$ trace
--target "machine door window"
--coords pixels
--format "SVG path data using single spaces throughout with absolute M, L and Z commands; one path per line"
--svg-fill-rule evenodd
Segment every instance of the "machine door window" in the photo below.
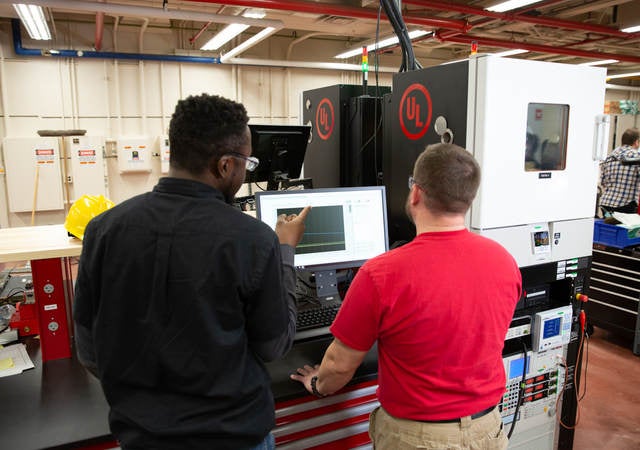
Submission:
M 568 127 L 569 105 L 538 103 L 529 103 L 528 108 L 524 167 L 525 171 L 544 171 L 565 170 L 566 166 L 567 133 Z

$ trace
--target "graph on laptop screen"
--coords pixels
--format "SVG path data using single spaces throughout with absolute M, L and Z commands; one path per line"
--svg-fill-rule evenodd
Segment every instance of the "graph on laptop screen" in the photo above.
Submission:
M 295 266 L 299 269 L 316 271 L 359 267 L 367 260 L 388 250 L 386 199 L 384 186 L 358 187 L 256 192 L 257 217 L 274 229 L 279 215 L 298 213 L 309 204 L 312 208 L 306 219 L 304 235 L 295 252 Z

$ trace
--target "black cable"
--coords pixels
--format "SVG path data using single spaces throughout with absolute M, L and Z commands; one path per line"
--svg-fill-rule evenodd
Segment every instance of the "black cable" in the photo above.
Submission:
M 523 351 L 524 357 L 522 378 L 519 385 L 518 396 L 515 410 L 513 416 L 513 418 L 510 429 L 507 435 L 507 438 L 510 439 L 514 430 L 516 421 L 518 416 L 519 408 L 522 402 L 524 396 L 525 384 L 527 369 L 527 347 L 524 341 L 520 339 L 519 340 L 523 347 Z
M 402 61 L 400 67 L 399 72 L 403 72 L 407 70 L 407 58 L 406 47 L 401 35 L 402 34 L 402 30 L 401 26 L 397 23 L 395 14 L 391 6 L 392 0 L 381 0 L 381 3 L 388 18 L 398 38 L 402 53 Z
M 385 12 L 399 40 L 402 51 L 403 59 L 400 71 L 414 70 L 419 66 L 416 62 L 415 55 L 408 32 L 400 11 L 396 3 L 391 0 L 381 0 L 385 9 Z

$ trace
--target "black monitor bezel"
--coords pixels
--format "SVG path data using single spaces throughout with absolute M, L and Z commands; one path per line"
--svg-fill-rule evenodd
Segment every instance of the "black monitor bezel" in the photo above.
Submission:
M 285 125 L 263 124 L 249 124 L 251 135 L 252 156 L 257 157 L 261 162 L 253 172 L 246 171 L 245 183 L 255 183 L 268 182 L 268 190 L 277 190 L 279 183 L 274 174 L 272 166 L 272 162 L 275 158 L 271 151 L 268 155 L 259 148 L 258 143 L 258 139 L 260 135 L 291 135 L 300 136 L 303 143 L 305 144 L 303 148 L 293 147 L 298 157 L 295 159 L 287 157 L 287 168 L 286 179 L 295 179 L 299 178 L 302 168 L 311 131 L 310 125 Z

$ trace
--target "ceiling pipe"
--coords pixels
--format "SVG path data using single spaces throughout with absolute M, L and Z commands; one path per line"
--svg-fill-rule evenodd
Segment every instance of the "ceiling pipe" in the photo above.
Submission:
M 148 54 L 138 54 L 115 52 L 98 52 L 92 51 L 70 50 L 30 49 L 22 47 L 20 24 L 18 19 L 11 19 L 14 48 L 16 55 L 28 56 L 62 57 L 77 58 L 86 58 L 140 60 L 167 61 L 185 63 L 220 63 L 220 59 L 192 56 Z M 227 62 L 231 65 L 304 68 L 331 70 L 362 71 L 361 64 L 330 63 L 306 61 L 290 61 L 241 58 L 232 58 Z M 387 73 L 397 73 L 397 67 L 379 67 L 377 71 Z
M 351 7 L 342 5 L 321 3 L 297 0 L 224 0 L 225 5 L 259 8 L 275 10 L 292 11 L 323 15 L 332 15 L 346 17 L 377 20 L 378 14 L 376 9 Z M 463 20 L 426 17 L 408 14 L 407 16 L 403 14 L 403 18 L 406 24 L 415 25 L 431 28 L 441 28 L 462 31 L 469 31 L 469 24 Z M 186 0 L 195 3 L 211 3 L 218 4 L 221 0 Z
M 547 1 L 540 2 L 517 9 L 518 14 L 524 14 L 528 12 L 533 10 L 550 6 L 554 4 L 559 3 L 566 0 L 545 0 Z M 485 17 L 470 24 L 471 29 L 475 29 L 479 26 L 483 26 L 491 23 L 499 21 L 501 19 L 489 17 Z M 454 36 L 462 33 L 459 32 L 448 31 L 442 34 L 447 34 L 447 36 Z
M 435 0 L 402 0 L 406 4 L 410 4 L 427 8 L 450 12 L 456 12 L 475 15 L 497 19 L 509 22 L 519 22 L 580 31 L 602 34 L 624 39 L 634 39 L 640 37 L 640 32 L 636 33 L 626 33 L 614 28 L 605 26 L 582 23 L 578 22 L 519 13 L 500 13 L 451 2 L 443 2 Z
M 240 23 L 252 26 L 263 27 L 283 28 L 284 24 L 281 20 L 255 19 L 242 16 L 211 14 L 192 11 L 164 9 L 159 8 L 109 3 L 99 3 L 86 1 L 72 0 L 29 0 L 29 4 L 39 5 L 45 7 L 87 12 L 103 12 L 110 15 L 120 15 L 130 17 L 146 18 L 149 19 L 180 20 L 222 23 Z M 0 0 L 0 4 L 11 4 L 16 0 Z
M 94 47 L 96 51 L 101 51 L 102 47 L 102 43 L 104 30 L 104 16 L 105 16 L 104 12 L 97 12 L 96 15 L 96 25 L 95 32 Z
M 540 53 L 557 54 L 597 59 L 616 59 L 619 61 L 634 63 L 640 63 L 640 57 L 627 55 L 607 53 L 551 46 L 526 43 L 522 42 L 509 41 L 486 38 L 479 36 L 466 35 L 447 37 L 443 37 L 436 31 L 435 38 L 444 42 L 450 42 L 462 44 L 471 44 L 473 41 L 480 45 L 505 48 L 522 49 Z
M 179 55 L 144 54 L 136 53 L 107 52 L 61 49 L 29 49 L 22 46 L 20 23 L 19 19 L 11 19 L 15 55 L 30 56 L 37 56 L 58 57 L 81 58 L 115 59 L 130 60 L 137 60 L 168 61 L 188 63 L 197 63 L 220 64 L 220 58 L 214 57 L 206 57 Z
M 190 44 L 192 44 L 193 45 L 197 39 L 201 36 L 212 23 L 211 20 L 201 27 L 201 28 L 195 35 L 190 38 L 189 39 Z

